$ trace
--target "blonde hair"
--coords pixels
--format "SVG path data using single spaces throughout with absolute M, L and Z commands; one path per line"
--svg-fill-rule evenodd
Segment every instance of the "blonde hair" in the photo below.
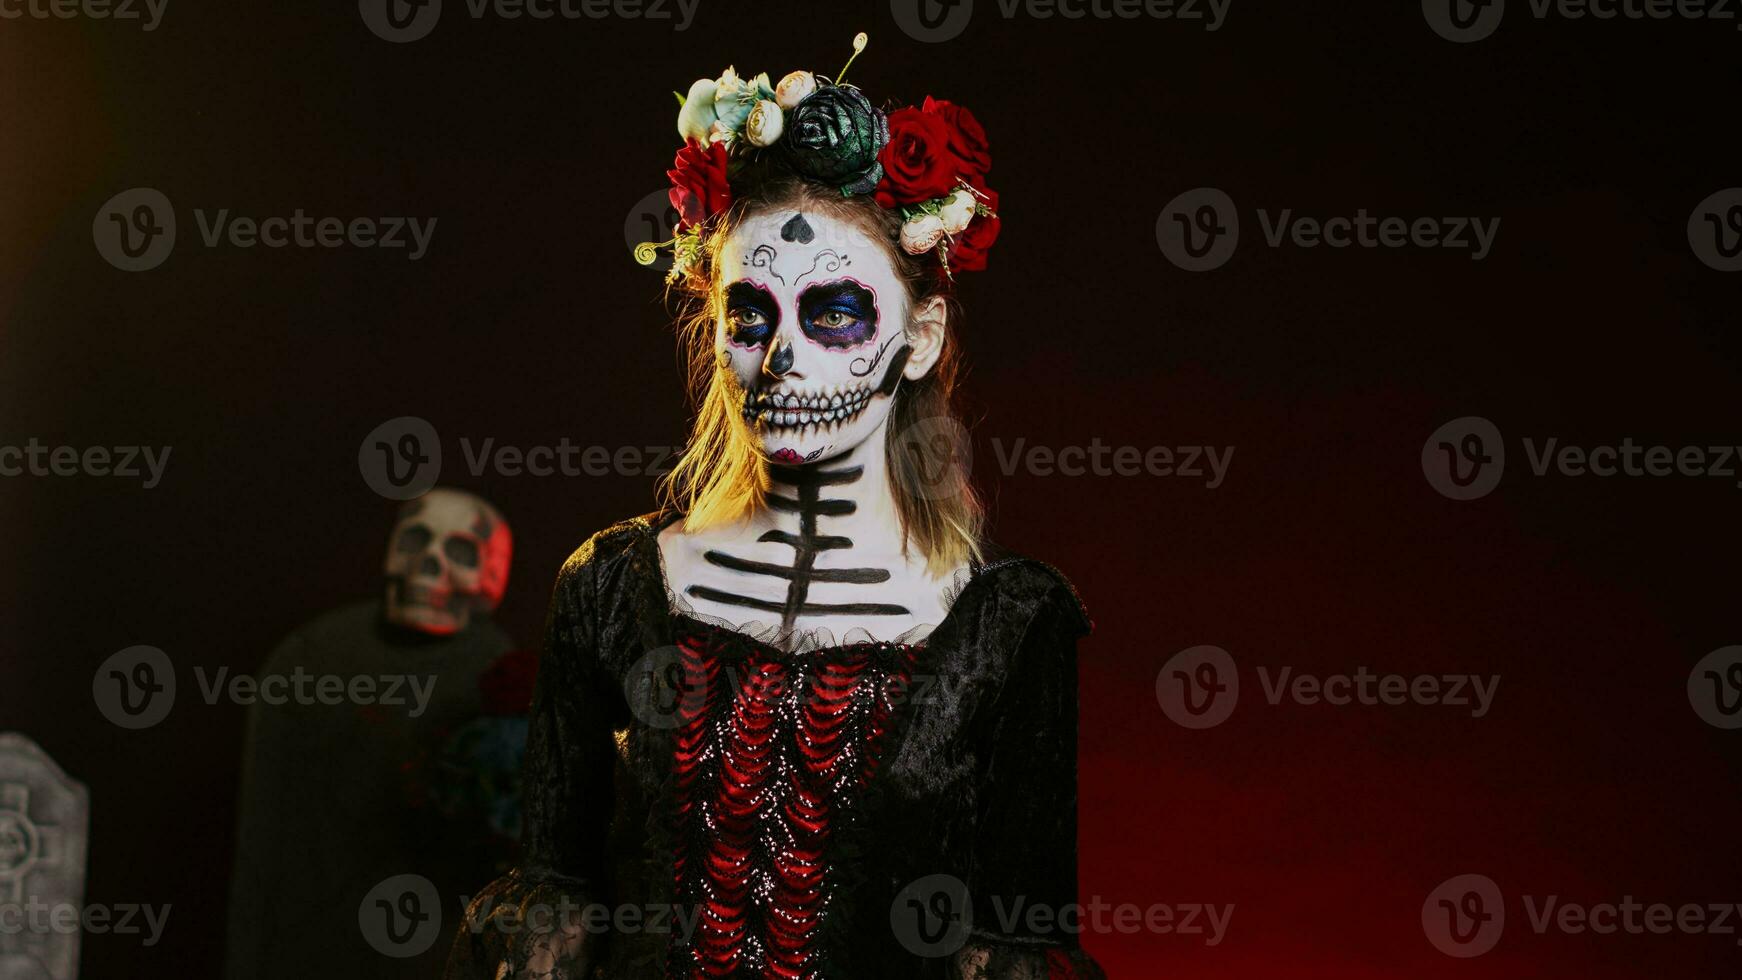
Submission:
M 736 200 L 704 240 L 700 259 L 674 288 L 681 300 L 677 323 L 695 418 L 686 447 L 659 486 L 662 502 L 684 514 L 685 530 L 693 531 L 742 520 L 763 505 L 769 487 L 754 434 L 741 417 L 742 401 L 715 355 L 715 329 L 724 302 L 717 275 L 719 254 L 732 231 L 754 214 L 787 209 L 821 213 L 857 226 L 883 245 L 898 277 L 907 287 L 910 311 L 935 300 L 945 304 L 944 339 L 940 358 L 924 378 L 899 384 L 886 429 L 885 456 L 904 546 L 917 548 L 934 574 L 944 574 L 980 557 L 985 508 L 963 468 L 953 460 L 954 441 L 923 438 L 941 427 L 966 437 L 952 403 L 962 362 L 955 334 L 961 308 L 934 268 L 899 248 L 900 216 L 866 196 L 845 197 L 831 189 L 799 178 L 776 178 L 758 183 L 754 191 Z

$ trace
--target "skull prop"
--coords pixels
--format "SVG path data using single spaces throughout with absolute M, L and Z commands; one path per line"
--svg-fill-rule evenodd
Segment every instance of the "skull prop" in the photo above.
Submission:
M 471 493 L 438 487 L 401 508 L 385 560 L 386 590 L 384 608 L 388 621 L 425 633 L 441 635 L 455 634 L 469 626 L 474 609 L 487 615 L 497 607 L 506 588 L 512 551 L 511 531 L 501 514 L 489 503 Z

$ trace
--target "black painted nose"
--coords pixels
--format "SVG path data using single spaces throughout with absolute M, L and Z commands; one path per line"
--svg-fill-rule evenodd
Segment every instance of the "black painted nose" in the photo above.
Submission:
M 764 369 L 767 374 L 777 378 L 783 377 L 792 370 L 794 359 L 794 351 L 790 340 L 778 337 L 765 360 Z

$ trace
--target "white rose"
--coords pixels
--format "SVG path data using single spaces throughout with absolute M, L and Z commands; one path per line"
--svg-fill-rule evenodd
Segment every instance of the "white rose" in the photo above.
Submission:
M 749 142 L 756 146 L 765 147 L 774 144 L 782 134 L 784 126 L 783 114 L 779 105 L 770 100 L 759 100 L 753 108 L 746 122 L 744 133 Z
M 958 189 L 942 206 L 940 215 L 944 231 L 951 235 L 960 234 L 968 225 L 974 217 L 978 203 L 974 194 L 966 189 Z
M 698 79 L 692 85 L 678 115 L 678 130 L 681 138 L 701 142 L 710 140 L 713 127 L 717 120 L 714 105 L 714 99 L 718 86 L 717 80 Z
M 806 71 L 794 71 L 783 77 L 775 89 L 777 103 L 781 109 L 791 110 L 817 90 L 817 83 L 813 73 Z
M 901 243 L 903 250 L 912 255 L 922 255 L 935 248 L 945 233 L 945 227 L 942 220 L 936 215 L 922 214 L 915 217 L 903 224 L 901 231 Z

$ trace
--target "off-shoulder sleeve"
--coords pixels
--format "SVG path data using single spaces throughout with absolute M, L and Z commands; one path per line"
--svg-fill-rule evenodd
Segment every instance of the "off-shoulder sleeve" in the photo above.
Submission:
M 1063 978 L 1104 978 L 1102 970 L 1079 946 L 1081 920 L 1077 906 L 1077 641 L 1090 627 L 1074 591 L 1061 579 L 1054 579 L 1024 632 L 999 695 L 980 730 L 985 761 L 977 792 L 976 827 L 968 888 L 973 907 L 973 931 L 966 945 L 954 956 L 954 976 L 967 980 L 1059 980 Z
M 522 783 L 524 815 L 521 864 L 474 897 L 450 952 L 445 980 L 490 980 L 534 977 L 540 980 L 576 980 L 586 975 L 600 937 L 584 931 L 582 910 L 591 903 L 605 902 L 606 839 L 612 812 L 614 688 L 608 681 L 598 659 L 597 593 L 591 541 L 565 563 L 553 592 L 533 701 Z

